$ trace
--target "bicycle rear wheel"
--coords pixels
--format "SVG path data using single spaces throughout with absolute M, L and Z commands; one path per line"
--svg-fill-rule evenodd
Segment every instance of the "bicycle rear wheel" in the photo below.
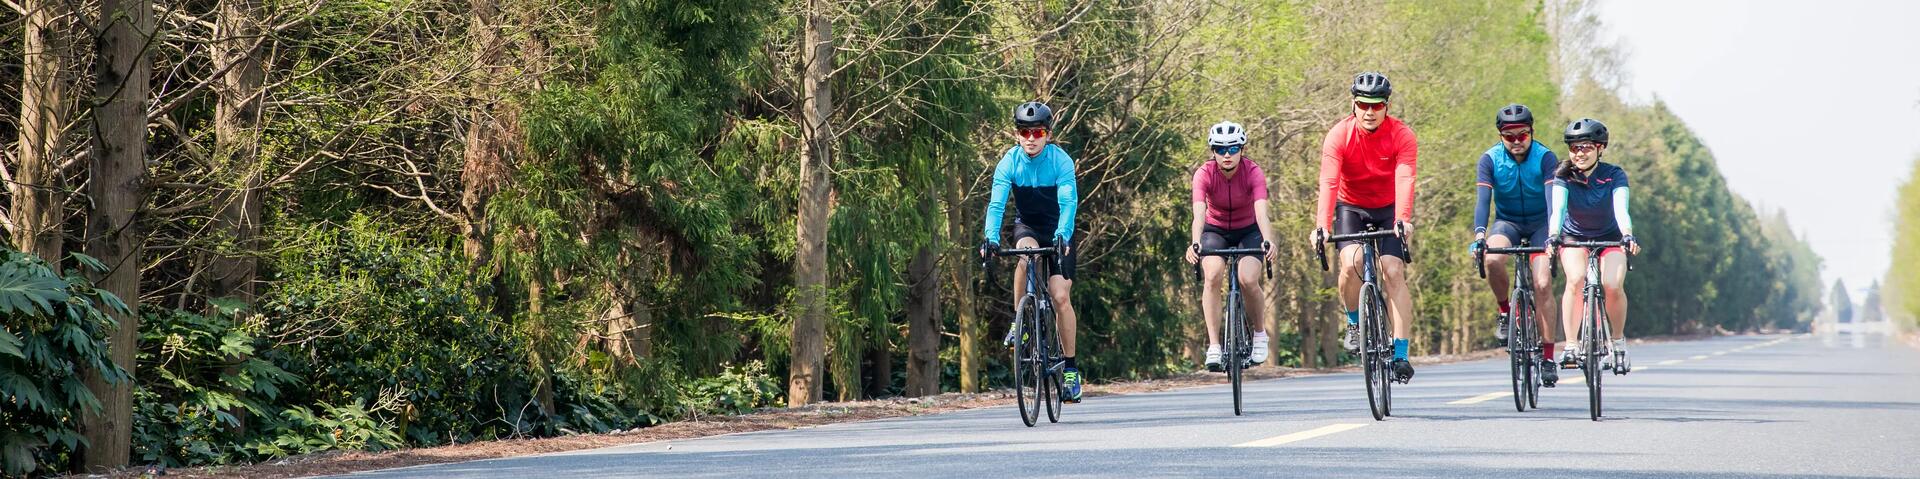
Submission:
M 1381 311 L 1377 301 L 1378 289 L 1376 285 L 1364 284 L 1361 289 L 1359 313 L 1363 335 L 1363 343 L 1361 349 L 1364 376 L 1371 414 L 1377 420 L 1383 420 L 1389 413 L 1390 371 L 1381 347 L 1380 320 Z M 1391 345 L 1386 348 L 1390 355 Z
M 1514 376 L 1515 403 L 1517 411 L 1524 412 L 1529 408 L 1536 408 L 1539 383 L 1538 370 L 1539 362 L 1536 358 L 1539 339 L 1535 336 L 1537 325 L 1529 292 L 1523 287 L 1517 287 L 1512 300 L 1509 338 L 1508 345 Z
M 1015 345 L 1012 351 L 1012 362 L 1017 406 L 1023 422 L 1027 427 L 1033 427 L 1037 421 L 1044 388 L 1041 384 L 1040 363 L 1036 338 L 1036 332 L 1032 326 L 1038 322 L 1033 320 L 1037 314 L 1033 297 L 1022 297 L 1013 327 L 1022 329 L 1015 337 Z
M 1230 291 L 1225 300 L 1224 324 L 1222 324 L 1224 352 L 1223 359 L 1231 386 L 1234 416 L 1242 415 L 1242 376 L 1244 365 L 1245 343 L 1243 310 L 1239 303 L 1240 297 L 1237 291 Z
M 1061 414 L 1064 391 L 1064 364 L 1057 362 L 1061 348 L 1054 321 L 1054 312 L 1050 305 L 1040 309 L 1038 320 L 1040 326 L 1038 330 L 1043 332 L 1040 337 L 1040 366 L 1042 385 L 1046 390 L 1043 396 L 1049 422 L 1057 423 Z

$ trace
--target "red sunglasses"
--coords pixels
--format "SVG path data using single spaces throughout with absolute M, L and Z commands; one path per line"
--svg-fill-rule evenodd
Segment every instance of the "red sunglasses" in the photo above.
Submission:
M 1017 134 L 1021 137 L 1027 139 L 1039 139 L 1045 137 L 1048 132 L 1045 128 L 1027 128 L 1017 130 Z
M 1500 136 L 1506 141 L 1516 143 L 1525 141 L 1529 139 L 1531 135 L 1531 131 L 1523 131 L 1515 133 L 1510 133 L 1502 132 Z
M 1377 111 L 1386 107 L 1386 103 L 1368 103 L 1355 101 L 1354 104 L 1359 109 L 1370 111 Z
M 1594 143 L 1581 143 L 1568 146 L 1570 151 L 1582 153 L 1592 152 L 1598 150 L 1600 144 Z

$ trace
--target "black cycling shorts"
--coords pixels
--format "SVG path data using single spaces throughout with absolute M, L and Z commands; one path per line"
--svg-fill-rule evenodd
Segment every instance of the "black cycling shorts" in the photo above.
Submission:
M 1063 257 L 1056 258 L 1056 264 L 1052 271 L 1052 276 L 1059 276 L 1072 281 L 1075 277 L 1077 248 L 1071 248 L 1073 242 L 1068 240 L 1068 253 Z M 1012 238 L 1013 243 L 1010 247 L 1016 247 L 1021 238 L 1034 238 L 1041 247 L 1053 247 L 1052 235 L 1041 235 L 1034 229 L 1022 223 L 1016 221 L 1013 227 Z
M 1511 247 L 1521 247 L 1521 239 L 1526 239 L 1531 247 L 1542 247 L 1547 245 L 1548 229 L 1545 224 L 1518 223 L 1509 221 L 1496 219 L 1487 231 L 1487 237 L 1502 236 L 1508 238 Z
M 1260 248 L 1264 240 L 1256 224 L 1236 229 L 1230 229 L 1222 228 L 1212 224 L 1206 224 L 1203 228 L 1200 246 L 1204 249 L 1249 248 Z
M 1394 229 L 1395 215 L 1394 205 L 1377 208 L 1363 208 L 1343 203 L 1337 203 L 1335 219 L 1333 225 L 1333 234 L 1338 235 L 1356 234 L 1366 232 L 1369 226 L 1381 231 L 1390 231 Z M 1398 257 L 1404 262 L 1409 259 L 1403 242 L 1398 236 L 1378 239 L 1378 255 Z M 1342 241 L 1336 243 L 1336 250 L 1343 250 L 1350 245 L 1360 245 L 1361 241 Z

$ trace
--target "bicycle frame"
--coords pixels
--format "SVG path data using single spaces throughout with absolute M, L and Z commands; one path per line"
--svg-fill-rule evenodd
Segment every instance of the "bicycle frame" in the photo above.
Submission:
M 1040 403 L 1044 402 L 1049 421 L 1058 422 L 1061 396 L 1064 392 L 1063 375 L 1065 364 L 1056 335 L 1051 299 L 1046 280 L 1050 275 L 1052 259 L 1058 252 L 1051 248 L 1000 249 L 995 256 L 1015 256 L 1026 264 L 1025 293 L 1015 300 L 1016 314 L 1014 324 L 1010 326 L 1010 337 L 1025 337 L 1015 344 L 1013 371 L 1017 396 L 1024 394 L 1019 378 L 1037 362 L 1045 369 L 1034 380 L 1034 401 L 1031 405 L 1024 399 L 1016 398 L 1024 422 L 1030 427 L 1036 423 Z M 992 283 L 992 271 L 983 257 L 982 266 L 987 272 L 987 282 Z M 1032 312 L 1026 312 L 1021 305 L 1033 304 Z
M 1601 278 L 1601 256 L 1607 248 L 1626 246 L 1622 241 L 1596 241 L 1592 242 L 1564 242 L 1561 247 L 1583 248 L 1587 253 L 1587 268 L 1582 293 L 1585 304 L 1585 313 L 1580 327 L 1581 365 L 1589 387 L 1590 413 L 1591 420 L 1598 421 L 1602 415 L 1602 403 L 1603 361 L 1612 358 L 1618 363 L 1618 356 L 1612 355 L 1610 323 L 1605 305 L 1605 290 Z M 1631 271 L 1631 255 L 1629 255 L 1626 266 Z M 1615 374 L 1622 374 L 1616 364 Z
M 1541 358 L 1540 336 L 1546 331 L 1538 331 L 1537 303 L 1534 296 L 1532 280 L 1532 254 L 1546 252 L 1546 247 L 1531 247 L 1526 239 L 1522 238 L 1521 246 L 1500 248 L 1484 247 L 1476 251 L 1476 266 L 1482 279 L 1486 277 L 1485 256 L 1499 254 L 1517 258 L 1512 274 L 1512 291 L 1509 296 L 1511 317 L 1507 343 L 1514 383 L 1516 409 L 1522 412 L 1528 407 L 1537 407 L 1537 394 L 1541 382 L 1539 370 L 1543 364 L 1551 362 L 1551 358 Z
M 1251 327 L 1245 322 L 1243 301 L 1238 274 L 1239 259 L 1243 256 L 1264 256 L 1266 250 L 1257 248 L 1228 248 L 1224 249 L 1200 249 L 1197 255 L 1203 257 L 1220 256 L 1227 262 L 1225 274 L 1229 289 L 1223 299 L 1223 314 L 1221 320 L 1222 343 L 1225 347 L 1223 362 L 1232 387 L 1235 415 L 1241 414 L 1241 374 L 1251 353 Z M 1263 263 L 1267 278 L 1271 278 L 1271 267 Z
M 1360 241 L 1362 248 L 1361 292 L 1357 309 L 1361 314 L 1363 341 L 1359 352 L 1361 356 L 1371 412 L 1377 421 L 1391 415 L 1391 384 L 1396 380 L 1388 370 L 1393 351 L 1387 318 L 1386 299 L 1378 282 L 1377 268 L 1378 240 L 1397 236 L 1395 231 L 1381 231 L 1370 228 L 1367 232 L 1345 235 L 1334 235 L 1315 245 L 1324 272 L 1328 269 L 1325 252 L 1325 244 L 1346 241 Z

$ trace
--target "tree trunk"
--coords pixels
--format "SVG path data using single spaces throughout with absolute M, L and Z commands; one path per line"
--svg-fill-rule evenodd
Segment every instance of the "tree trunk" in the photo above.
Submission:
M 472 83 L 470 93 L 472 98 L 463 145 L 462 188 L 460 200 L 461 231 L 464 251 L 472 271 L 495 271 L 491 264 L 490 244 L 492 232 L 488 222 L 486 208 L 491 196 L 498 191 L 505 179 L 508 167 L 503 157 L 507 148 L 507 127 L 514 121 L 510 113 L 500 106 L 500 86 L 505 80 L 506 68 L 502 59 L 505 48 L 505 40 L 499 29 L 500 12 L 495 0 L 471 0 L 470 32 L 474 63 L 478 77 Z
M 248 304 L 253 302 L 256 273 L 255 254 L 259 248 L 255 241 L 260 226 L 261 210 L 259 191 L 262 169 L 258 163 L 259 113 L 264 73 L 262 63 L 250 47 L 261 33 L 258 23 L 261 5 L 259 0 L 224 0 L 220 5 L 221 12 L 213 50 L 216 65 L 234 65 L 221 80 L 217 93 L 214 122 L 216 162 L 238 179 L 222 191 L 216 220 L 232 242 L 230 248 L 212 258 L 209 269 L 213 298 L 232 297 Z
M 253 45 L 262 32 L 258 25 L 261 8 L 260 0 L 227 0 L 221 2 L 213 54 L 216 65 L 234 65 L 223 77 L 217 90 L 214 123 L 216 164 L 235 175 L 235 181 L 224 186 L 215 219 L 231 244 L 223 245 L 208 259 L 209 298 L 232 298 L 249 307 L 254 303 L 257 272 L 258 236 L 262 212 L 260 191 L 263 169 L 258 159 L 259 135 L 259 112 L 265 71 Z M 245 408 L 231 408 L 226 411 L 237 419 L 233 432 L 243 431 L 249 418 Z M 231 375 L 238 375 L 238 364 L 249 358 L 240 355 L 226 371 Z
M 831 161 L 831 132 L 828 118 L 833 108 L 828 75 L 832 68 L 834 45 L 831 22 L 823 11 L 825 0 L 808 0 L 802 48 L 805 70 L 803 81 L 803 117 L 799 210 L 796 232 L 795 281 L 798 315 L 792 323 L 789 404 L 796 406 L 821 401 L 824 370 L 827 287 L 826 274 L 826 244 L 830 204 L 830 183 L 827 171 Z
M 552 359 L 542 356 L 539 352 L 551 338 L 546 336 L 548 332 L 547 328 L 536 326 L 534 336 L 533 359 L 539 375 L 535 389 L 535 399 L 541 412 L 548 417 L 556 413 L 554 402 L 553 373 L 551 367 Z M 548 275 L 540 273 L 540 269 L 536 267 L 528 275 L 528 319 L 537 323 L 543 321 L 545 294 L 547 287 Z
M 953 290 L 954 306 L 958 331 L 960 391 L 970 393 L 979 392 L 981 388 L 980 379 L 979 322 L 974 301 L 974 277 L 979 259 L 970 246 L 957 256 L 956 266 L 950 269 Z M 946 191 L 947 223 L 948 236 L 958 244 L 967 245 L 972 243 L 961 239 L 970 237 L 968 225 L 962 212 L 966 205 L 964 193 L 964 174 L 956 161 L 947 177 Z
M 869 375 L 865 390 L 865 397 L 869 399 L 878 398 L 886 395 L 891 386 L 892 371 L 890 341 L 883 340 L 875 344 L 870 345 L 867 358 Z M 884 336 L 890 336 L 892 328 L 885 328 L 872 333 Z
M 90 159 L 91 178 L 87 189 L 93 209 L 87 214 L 85 250 L 111 268 L 95 280 L 98 287 L 121 298 L 133 310 L 133 314 L 113 314 L 118 323 L 109 333 L 109 351 L 113 363 L 127 371 L 129 380 L 110 384 L 94 370 L 86 375 L 88 387 L 103 403 L 102 415 L 83 415 L 83 431 L 90 445 L 83 452 L 83 464 L 90 472 L 128 465 L 131 448 L 132 377 L 137 376 L 134 363 L 139 327 L 140 236 L 135 216 L 143 200 L 146 151 L 146 111 L 151 73 L 151 57 L 146 47 L 154 26 L 153 12 L 148 0 L 103 0 L 96 39 L 94 128 Z
M 922 245 L 907 268 L 910 285 L 907 313 L 909 323 L 908 340 L 907 382 L 904 394 L 910 397 L 934 395 L 940 392 L 941 367 L 939 356 L 941 337 L 941 314 L 939 310 L 940 283 L 939 264 L 935 244 Z M 929 211 L 935 206 L 929 192 L 920 202 L 921 211 Z
M 73 106 L 72 91 L 76 86 L 79 31 L 73 25 L 75 12 L 68 0 L 26 0 L 23 6 L 29 14 L 24 18 L 23 71 L 19 125 L 20 139 L 13 182 L 8 187 L 12 202 L 10 216 L 13 223 L 10 234 L 14 247 L 23 252 L 37 255 L 54 265 L 62 259 L 63 182 L 55 170 L 65 146 L 63 131 L 70 119 Z

